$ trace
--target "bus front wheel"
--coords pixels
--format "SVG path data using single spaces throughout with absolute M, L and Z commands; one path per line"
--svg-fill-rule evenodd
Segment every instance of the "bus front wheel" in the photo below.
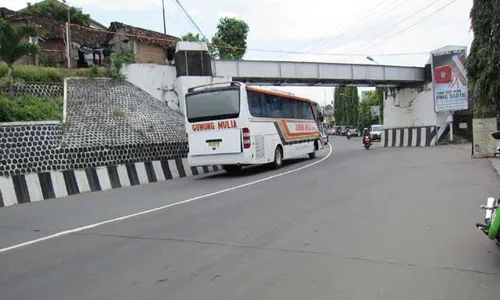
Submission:
M 275 150 L 274 160 L 272 164 L 272 167 L 275 169 L 280 169 L 283 163 L 283 151 L 281 147 L 282 146 L 277 146 Z
M 312 159 L 316 158 L 316 151 L 319 150 L 318 143 L 318 141 L 315 141 L 314 146 L 314 151 L 308 154 L 310 159 Z

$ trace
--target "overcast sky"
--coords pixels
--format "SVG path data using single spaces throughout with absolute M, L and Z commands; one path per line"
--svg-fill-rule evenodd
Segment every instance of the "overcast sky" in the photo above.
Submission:
M 463 45 L 469 48 L 473 37 L 470 27 L 469 14 L 473 0 L 351 0 L 347 1 L 333 0 L 253 0 L 249 1 L 227 0 L 179 0 L 209 39 L 214 34 L 219 18 L 226 16 L 241 18 L 249 24 L 248 49 L 245 59 L 286 60 L 307 61 L 369 63 L 365 56 L 370 55 L 380 64 L 424 66 L 429 56 L 428 52 L 446 45 Z M 161 6 L 162 0 L 67 0 L 68 5 L 80 7 L 98 21 L 106 26 L 114 20 L 135 26 L 163 32 Z M 188 32 L 198 32 L 187 19 L 173 0 L 165 0 L 168 34 L 180 36 Z M 331 88 L 286 88 L 295 93 L 324 103 L 325 93 L 329 102 L 333 93 Z M 14 10 L 23 8 L 27 1 L 21 0 L 0 0 L 0 5 Z M 311 53 L 305 54 L 268 52 L 263 50 L 273 50 Z

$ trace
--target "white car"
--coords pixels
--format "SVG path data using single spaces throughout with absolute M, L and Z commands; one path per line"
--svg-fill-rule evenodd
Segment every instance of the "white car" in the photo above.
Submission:
M 381 136 L 383 128 L 383 125 L 378 125 L 378 124 L 376 125 L 372 125 L 370 131 L 370 136 L 373 141 L 377 140 L 381 140 Z
M 329 138 L 328 134 L 324 131 L 321 131 L 321 135 L 323 139 L 323 142 L 326 146 L 329 142 Z

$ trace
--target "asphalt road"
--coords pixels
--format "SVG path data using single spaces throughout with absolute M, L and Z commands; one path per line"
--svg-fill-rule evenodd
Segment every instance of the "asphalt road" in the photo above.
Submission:
M 320 163 L 298 171 L 146 214 L 80 231 L 0 253 L 0 299 L 32 300 L 147 299 L 389 299 L 497 299 L 500 294 L 500 250 L 473 226 L 484 217 L 478 206 L 490 195 L 500 195 L 499 181 L 487 161 L 470 159 L 470 147 L 451 147 L 387 149 L 376 147 L 368 152 L 362 148 L 360 138 L 334 138 L 332 155 Z M 248 169 L 243 176 L 229 177 L 223 173 L 28 204 L 0 209 L 0 249 L 34 239 L 230 188 L 305 166 L 326 156 L 326 150 L 315 160 L 298 160 L 277 171 L 266 171 L 259 168 Z

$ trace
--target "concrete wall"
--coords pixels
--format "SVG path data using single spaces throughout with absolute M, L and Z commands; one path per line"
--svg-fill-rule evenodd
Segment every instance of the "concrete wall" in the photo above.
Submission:
M 390 147 L 395 144 L 403 147 L 420 145 L 421 146 L 433 146 L 448 132 L 444 130 L 447 128 L 446 117 L 452 113 L 445 112 L 441 113 L 434 112 L 434 104 L 432 83 L 427 84 L 417 88 L 395 89 L 390 89 L 386 94 L 384 98 L 384 128 L 390 130 L 385 132 L 390 135 L 383 134 L 389 142 L 384 145 Z M 421 143 L 415 140 L 417 134 L 411 134 L 415 131 L 420 132 L 419 130 L 427 130 L 436 127 L 436 134 L 431 129 L 429 139 L 423 137 L 427 133 L 422 133 Z M 392 129 L 398 129 L 397 133 L 398 141 L 392 139 Z M 432 142 L 423 142 L 427 140 Z M 399 140 L 404 141 L 400 143 Z
M 156 64 L 142 63 L 144 64 L 131 64 L 126 66 L 122 69 L 122 73 L 126 76 L 127 80 L 145 91 L 158 100 L 166 103 L 171 108 L 179 112 L 180 110 L 179 98 L 175 89 L 176 77 L 176 71 L 175 66 L 162 65 Z
M 202 76 L 176 77 L 176 70 L 175 66 L 164 65 L 144 63 L 137 63 L 125 66 L 122 70 L 122 74 L 126 76 L 127 80 L 147 92 L 156 99 L 166 103 L 168 107 L 184 114 L 185 109 L 184 107 L 185 95 L 190 87 L 207 84 L 220 82 L 231 81 L 231 77 L 214 77 Z

